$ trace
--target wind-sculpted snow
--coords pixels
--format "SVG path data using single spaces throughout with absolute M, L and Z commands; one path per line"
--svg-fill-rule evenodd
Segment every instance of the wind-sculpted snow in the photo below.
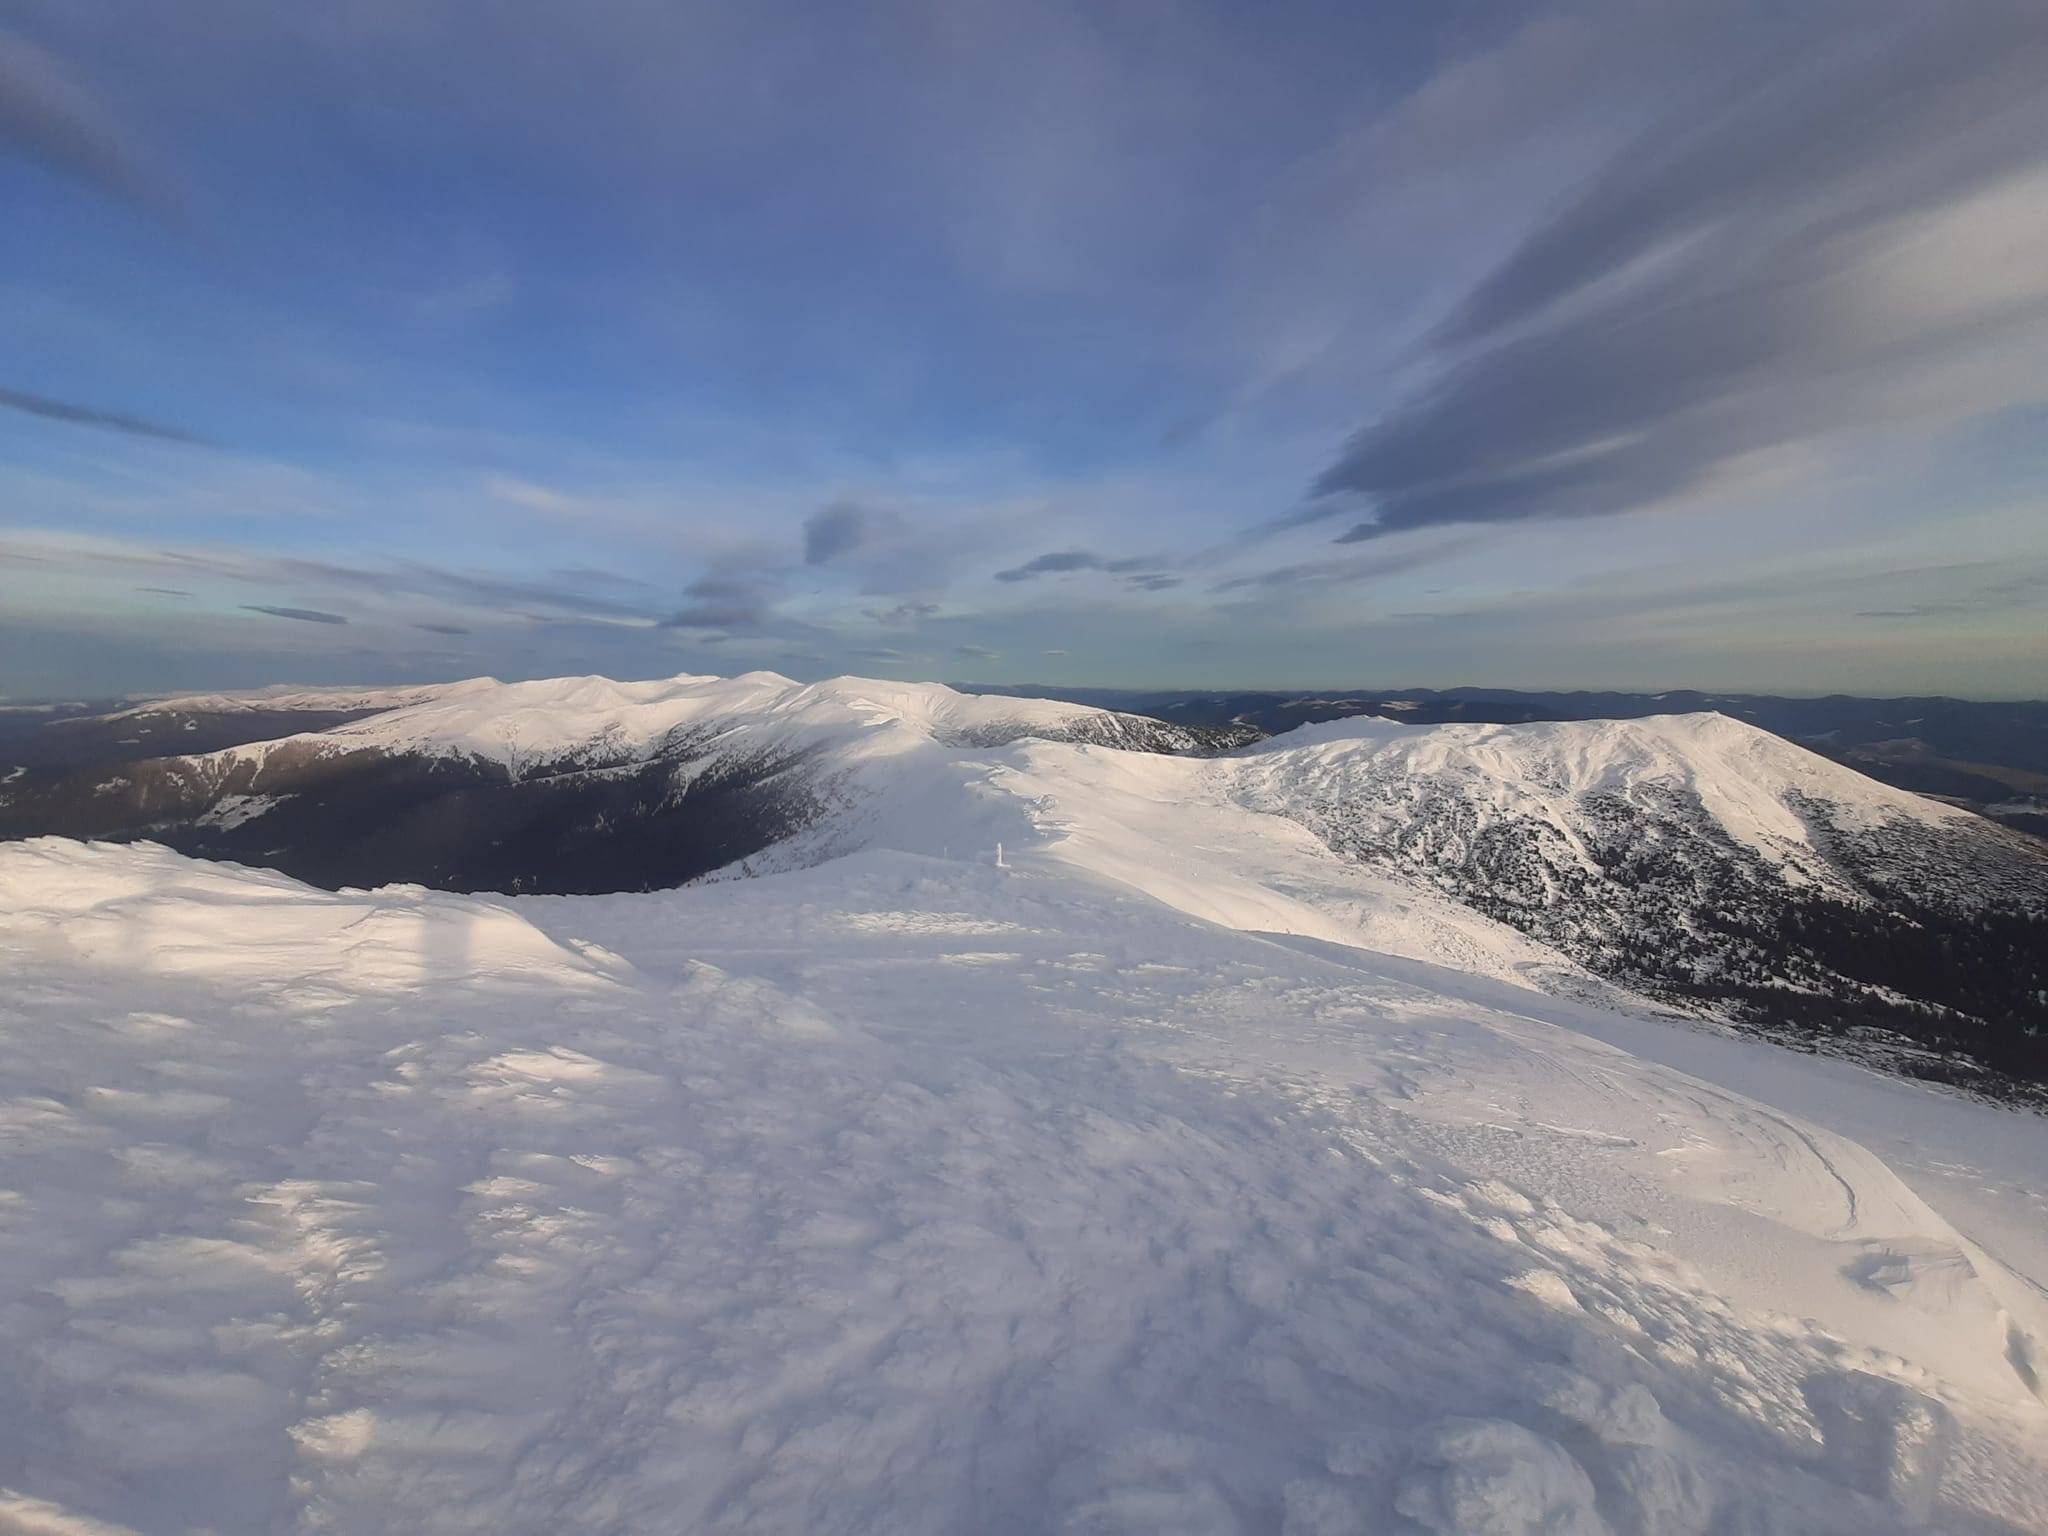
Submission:
M 1813 1060 L 1765 1073 L 1843 1127 L 1899 1136 L 1889 1164 L 1856 1141 L 1582 1033 L 1668 1042 L 1670 1031 L 1420 965 L 1218 930 L 1040 852 L 1012 868 L 876 852 L 794 875 L 646 896 L 484 900 L 405 889 L 337 895 L 164 851 L 46 840 L 0 848 L 0 1137 L 0 1528 L 65 1531 L 982 1531 L 2022 1533 L 2048 1525 L 2048 1413 L 2037 1398 L 2041 1306 L 2033 1260 L 2048 1153 L 1997 1111 Z M 1689 1036 L 1702 1061 L 1743 1070 L 1764 1047 Z

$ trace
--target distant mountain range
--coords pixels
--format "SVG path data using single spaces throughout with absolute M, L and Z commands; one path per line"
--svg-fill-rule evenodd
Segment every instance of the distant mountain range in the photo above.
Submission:
M 800 867 L 871 847 L 956 859 L 1050 858 L 1214 924 L 1348 945 L 1556 992 L 1654 1003 L 1924 1075 L 2000 1091 L 2048 1080 L 2048 847 L 1967 809 L 1887 785 L 1740 718 L 1808 708 L 1832 720 L 1838 752 L 1907 739 L 1872 735 L 1892 725 L 1926 731 L 1929 751 L 1967 741 L 1967 713 L 1909 715 L 1865 701 L 1713 700 L 1728 710 L 1676 713 L 1615 695 L 1114 695 L 1160 712 L 848 677 L 805 686 L 769 672 L 733 678 L 488 680 L 387 691 L 301 690 L 160 700 L 105 712 L 13 716 L 0 755 L 0 835 L 152 840 L 201 857 L 274 868 L 327 888 L 407 882 L 458 891 L 578 893 L 637 890 Z M 1542 708 L 1635 716 L 1500 724 L 1470 718 Z M 1266 737 L 1296 715 L 1322 720 Z
M 1679 690 L 1653 694 L 1582 691 L 1541 692 L 1482 688 L 1288 691 L 1123 690 L 1035 685 L 959 685 L 977 692 L 1067 700 L 1192 724 L 1248 725 L 1267 735 L 1326 720 L 1376 716 L 1413 724 L 1492 723 L 1638 718 L 1715 711 L 1749 723 L 1895 786 L 1948 800 L 2034 835 L 2048 837 L 2048 701 L 1986 702 L 1939 697 L 1865 698 L 1841 695 L 1808 698 Z
M 985 699 L 933 688 L 852 679 L 805 688 L 770 672 L 728 679 L 687 677 L 640 683 L 581 677 L 506 684 L 489 679 L 387 691 L 319 689 L 169 698 L 94 714 L 61 714 L 16 728 L 0 745 L 0 836 L 147 837 L 198 856 L 273 867 L 327 888 L 409 882 L 462 891 L 585 893 L 672 887 L 757 853 L 826 815 L 839 781 L 875 742 L 869 726 L 909 710 L 926 740 L 956 748 L 994 747 L 1024 736 L 1162 752 L 1216 751 L 1256 736 L 1243 727 L 1186 726 L 1054 701 Z

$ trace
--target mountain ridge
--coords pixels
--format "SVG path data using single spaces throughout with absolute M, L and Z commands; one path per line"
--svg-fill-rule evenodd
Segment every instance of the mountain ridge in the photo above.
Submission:
M 735 678 L 467 680 L 313 732 L 68 775 L 39 772 L 0 788 L 0 831 L 152 839 L 203 856 L 278 868 L 331 888 L 409 881 L 452 890 L 567 893 L 642 889 L 809 866 L 862 849 L 891 848 L 946 857 L 1057 858 L 1209 921 L 1359 946 L 1573 995 L 1618 994 L 1979 1088 L 2048 1081 L 2039 1026 L 2048 940 L 2048 850 L 1964 811 L 1890 787 L 1718 712 L 1609 721 L 1430 725 L 1366 718 L 1317 723 L 1262 741 L 1063 702 L 964 694 L 942 686 L 845 677 L 811 685 L 760 671 Z M 316 712 L 338 696 L 306 695 Z

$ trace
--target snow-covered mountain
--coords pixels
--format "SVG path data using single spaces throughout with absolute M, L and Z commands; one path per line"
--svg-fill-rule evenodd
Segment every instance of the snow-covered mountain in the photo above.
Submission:
M 460 682 L 387 687 L 306 687 L 278 685 L 247 691 L 158 696 L 142 699 L 100 718 L 112 721 L 180 720 L 197 716 L 267 714 L 323 716 L 334 714 L 360 715 L 383 712 L 430 701 L 448 694 L 470 691 L 486 679 Z
M 1147 751 L 1197 751 L 1244 739 L 1243 734 L 1180 726 L 1081 705 L 961 694 L 940 685 L 846 678 L 805 686 L 770 671 L 729 678 L 687 675 L 645 682 L 622 682 L 594 676 L 511 683 L 483 679 L 377 696 L 337 690 L 251 697 L 260 707 L 366 708 L 367 718 L 226 753 L 221 767 L 259 766 L 280 752 L 342 754 L 367 750 L 492 766 L 516 780 L 658 760 L 695 760 L 707 742 L 731 743 L 736 750 L 812 750 L 882 733 L 954 746 L 994 746 L 1022 738 L 1088 742 Z M 208 702 L 219 713 L 243 701 L 224 697 Z
M 1377 716 L 1410 724 L 1513 724 L 1550 721 L 1618 720 L 1677 714 L 1718 713 L 1746 722 L 1894 786 L 1947 800 L 2035 836 L 2048 836 L 2048 817 L 2041 814 L 2048 791 L 2048 701 L 1971 701 L 1940 697 L 1792 697 L 1679 690 L 1647 694 L 1573 691 L 1541 692 L 1481 688 L 1349 690 L 1310 694 L 1263 691 L 1139 690 L 983 684 L 980 691 L 1047 696 L 1140 713 L 1183 724 L 1246 724 L 1270 735 L 1325 721 Z
M 1472 909 L 1496 917 L 1602 975 L 1676 1004 L 1702 1000 L 1764 1022 L 1794 1023 L 1832 1038 L 1883 1027 L 1944 1054 L 1966 1051 L 2034 1081 L 2048 1079 L 2048 848 L 1974 814 L 1887 786 L 1724 715 L 1703 714 L 1624 721 L 1413 728 L 1373 720 L 1308 727 L 1262 745 L 1244 765 L 1238 791 L 1246 804 L 1298 821 L 1334 850 L 1365 863 L 1416 874 Z M 1943 1075 L 1939 1059 L 1920 1058 L 1912 1068 Z
M 747 678 L 454 684 L 406 697 L 213 698 L 152 718 L 319 724 L 215 750 L 13 776 L 5 825 L 98 816 L 121 843 L 38 836 L 0 849 L 0 1532 L 1261 1532 L 1411 1536 L 2009 1536 L 2048 1528 L 2048 1119 L 1672 1017 L 1737 1012 L 1783 1039 L 1883 1027 L 1893 1064 L 1958 1076 L 1963 1047 L 2022 1079 L 2041 1020 L 2043 867 L 2032 845 L 1714 715 L 1516 727 L 1333 723 L 1246 745 L 1100 710 L 845 678 L 811 685 Z
M 684 756 L 707 738 L 804 750 L 883 730 L 955 746 L 993 746 L 1026 737 L 1167 752 L 1197 752 L 1248 739 L 1244 733 L 1180 726 L 1084 705 L 962 694 L 943 686 L 849 677 L 805 686 L 770 671 L 731 677 L 685 675 L 643 682 L 621 682 L 595 675 L 505 684 L 488 678 L 416 689 L 382 691 L 317 690 L 173 701 L 152 708 L 201 705 L 223 714 L 236 707 L 364 710 L 368 718 L 288 739 L 291 746 L 335 753 L 369 749 L 495 765 L 514 779 Z M 287 742 L 255 744 L 232 756 L 258 764 Z
M 0 829 L 149 837 L 193 853 L 273 866 L 330 887 L 406 880 L 469 891 L 606 892 L 810 865 L 878 847 L 944 857 L 1036 848 L 1211 921 L 1341 943 L 1583 996 L 1620 991 L 1686 1011 L 1718 1013 L 1960 1082 L 2048 1081 L 2040 1024 L 2048 958 L 2048 850 L 1963 811 L 1879 784 L 1756 728 L 1715 714 L 1504 726 L 1335 721 L 1257 742 L 1080 705 L 853 678 L 803 686 L 773 673 L 623 683 L 596 677 L 507 684 L 485 679 L 385 695 L 327 691 L 177 701 L 157 708 L 368 710 L 338 723 L 217 751 L 25 777 L 0 789 Z
M 771 846 L 827 815 L 849 782 L 888 761 L 901 789 L 929 754 L 991 748 L 1026 737 L 1166 752 L 1219 751 L 1248 734 L 1179 726 L 1074 704 L 966 696 L 942 687 L 850 678 L 806 686 L 765 671 L 732 678 L 690 676 L 626 683 L 591 676 L 509 684 L 485 679 L 386 694 L 322 690 L 162 701 L 150 717 L 230 730 L 237 719 L 271 722 L 304 710 L 318 727 L 240 741 L 218 750 L 52 767 L 29 764 L 0 789 L 0 834 L 152 837 L 200 855 L 272 865 L 323 885 L 373 885 L 401 879 L 461 890 L 603 891 L 676 885 Z M 125 712 L 115 728 L 137 728 Z

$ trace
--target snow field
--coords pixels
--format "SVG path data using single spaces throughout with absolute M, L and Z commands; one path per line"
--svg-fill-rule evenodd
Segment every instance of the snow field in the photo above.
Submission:
M 2048 1528 L 2048 1418 L 2011 1351 L 2040 1278 L 1998 1264 L 2009 1203 L 1970 1206 L 1967 1235 L 1855 1142 L 1575 1030 L 1571 1005 L 1409 961 L 1219 929 L 1039 848 L 1014 870 L 876 851 L 796 874 L 643 897 L 478 900 L 405 890 L 333 895 L 155 850 L 42 841 L 0 849 L 0 1467 L 0 1531 L 820 1531 L 2027 1532 Z M 1935 1106 L 1929 1162 L 1997 1154 L 1987 1109 L 1918 1092 Z M 1797 1063 L 1816 1103 L 1860 1104 L 1840 1063 Z M 1888 1287 L 1955 1252 L 1972 1274 Z M 1714 1064 L 1766 1048 L 1685 1037 Z

